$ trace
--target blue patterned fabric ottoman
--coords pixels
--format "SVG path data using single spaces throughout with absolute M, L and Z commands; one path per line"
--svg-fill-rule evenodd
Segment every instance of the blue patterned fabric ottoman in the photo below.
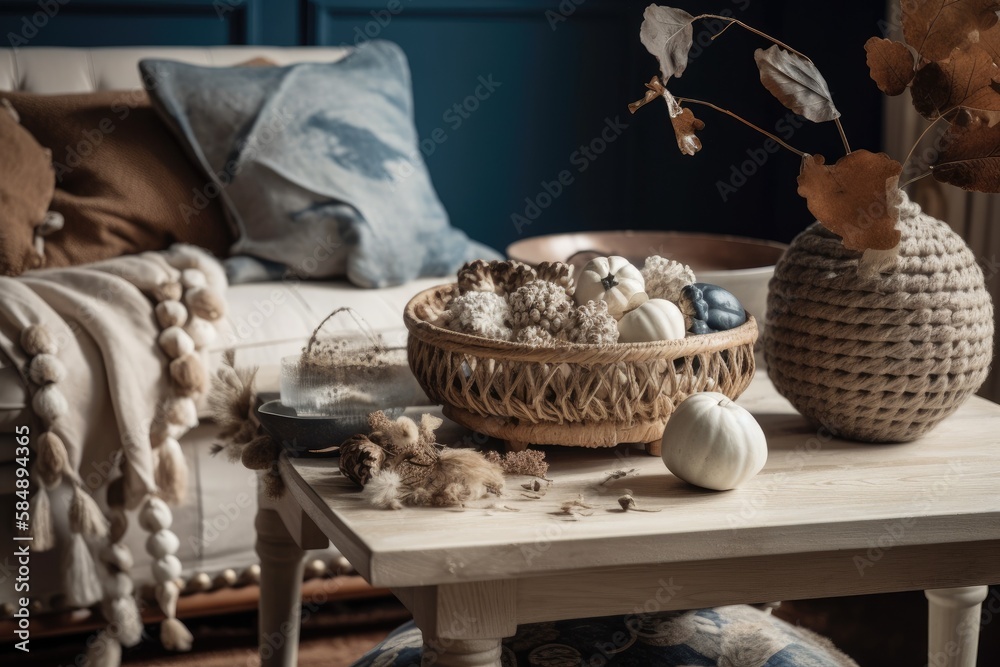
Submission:
M 803 628 L 791 625 L 753 606 L 737 605 L 693 611 L 607 617 L 520 626 L 515 636 L 503 640 L 502 667 L 857 667 L 856 663 L 836 649 L 830 641 Z M 420 667 L 434 664 L 432 660 L 422 664 L 422 635 L 412 621 L 396 629 L 381 643 L 355 663 L 353 667 Z

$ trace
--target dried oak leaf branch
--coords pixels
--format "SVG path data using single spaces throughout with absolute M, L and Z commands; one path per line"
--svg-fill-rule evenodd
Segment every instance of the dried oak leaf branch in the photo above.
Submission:
M 901 3 L 903 33 L 907 43 L 912 46 L 923 59 L 930 61 L 939 61 L 947 59 L 955 48 L 965 47 L 977 41 L 981 32 L 988 30 L 998 23 L 997 11 L 1000 7 L 1000 0 L 916 0 Z
M 640 41 L 659 61 L 664 83 L 672 77 L 681 77 L 687 65 L 688 55 L 693 44 L 693 23 L 695 17 L 681 9 L 651 5 L 644 10 L 644 19 L 640 31 Z
M 798 193 L 806 199 L 809 210 L 826 228 L 842 237 L 844 247 L 853 250 L 890 250 L 899 245 L 900 233 L 895 227 L 899 217 L 899 195 L 898 182 L 902 169 L 901 164 L 883 153 L 874 154 L 866 150 L 857 150 L 845 156 L 832 165 L 825 165 L 823 155 L 810 155 L 804 159 L 798 181 Z
M 812 61 L 774 45 L 766 49 L 756 49 L 754 56 L 759 69 L 761 82 L 785 107 L 813 122 L 824 122 L 837 119 L 841 115 L 834 104 L 827 83 L 816 66 Z
M 934 120 L 959 107 L 967 108 L 986 119 L 993 125 L 1000 121 L 1000 93 L 994 80 L 1000 73 L 989 54 L 980 48 L 954 52 L 948 61 L 927 63 L 915 73 L 911 89 L 912 102 L 915 109 L 927 119 Z
M 1000 193 L 1000 125 L 990 126 L 980 119 L 964 114 L 949 126 L 943 138 L 944 148 L 941 152 L 938 159 L 932 166 L 932 174 L 936 180 L 970 190 L 989 193 Z
M 900 42 L 876 37 L 872 37 L 866 42 L 865 47 L 871 77 L 883 93 L 890 96 L 896 96 L 902 94 L 915 76 L 915 61 L 914 56 L 906 45 Z
M 674 130 L 679 150 L 684 154 L 692 156 L 703 148 L 701 142 L 695 133 L 705 128 L 705 123 L 695 117 L 690 109 L 682 108 L 679 102 L 663 85 L 658 77 L 654 76 L 645 86 L 647 91 L 642 99 L 628 105 L 630 112 L 635 113 L 638 109 L 659 97 L 663 97 L 666 101 L 672 126 Z
M 979 49 L 984 51 L 989 54 L 994 63 L 1000 63 L 1000 23 L 991 29 L 979 32 L 978 40 L 971 48 Z

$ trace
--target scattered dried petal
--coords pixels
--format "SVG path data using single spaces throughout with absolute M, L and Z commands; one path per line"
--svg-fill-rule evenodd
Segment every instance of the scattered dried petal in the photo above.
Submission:
M 616 470 L 607 474 L 606 478 L 598 485 L 603 485 L 610 481 L 620 479 L 628 476 L 638 471 L 636 468 L 633 468 L 628 470 L 620 469 L 622 470 Z
M 648 509 L 638 507 L 632 495 L 630 490 L 626 490 L 625 494 L 618 498 L 618 502 L 621 507 L 621 511 L 625 512 L 630 511 L 648 512 L 653 513 L 662 511 L 662 508 Z
M 559 515 L 573 515 L 578 514 L 586 516 L 593 514 L 592 510 L 596 508 L 585 501 L 582 495 L 573 500 L 566 501 L 560 506 L 560 510 L 553 513 Z

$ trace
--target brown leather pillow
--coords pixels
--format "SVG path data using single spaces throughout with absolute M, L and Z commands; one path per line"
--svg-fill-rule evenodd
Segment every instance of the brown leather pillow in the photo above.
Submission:
M 45 267 L 75 265 L 143 251 L 164 249 L 176 241 L 198 245 L 222 257 L 234 240 L 214 186 L 210 186 L 154 111 L 144 91 L 110 91 L 85 94 L 41 95 L 22 93 L 0 93 L 0 98 L 8 99 L 21 116 L 21 123 L 44 146 L 51 149 L 56 176 L 56 188 L 50 208 L 65 216 L 64 228 L 45 237 Z
M 38 143 L 28 130 L 20 125 L 12 112 L 0 104 L 0 195 L 0 272 L 4 275 L 18 275 L 41 264 L 41 258 L 36 252 L 34 245 L 34 228 L 43 221 L 53 195 L 55 177 L 52 169 L 50 152 Z

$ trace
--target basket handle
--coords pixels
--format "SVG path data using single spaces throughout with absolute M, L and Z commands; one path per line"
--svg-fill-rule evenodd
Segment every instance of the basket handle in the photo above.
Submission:
M 363 334 L 368 337 L 376 353 L 381 353 L 385 351 L 381 337 L 376 333 L 363 317 L 358 314 L 352 307 L 341 307 L 336 309 L 323 319 L 313 331 L 303 352 L 303 359 L 312 356 L 313 347 L 317 342 L 319 334 L 326 323 L 339 314 L 345 312 L 349 314 Z

